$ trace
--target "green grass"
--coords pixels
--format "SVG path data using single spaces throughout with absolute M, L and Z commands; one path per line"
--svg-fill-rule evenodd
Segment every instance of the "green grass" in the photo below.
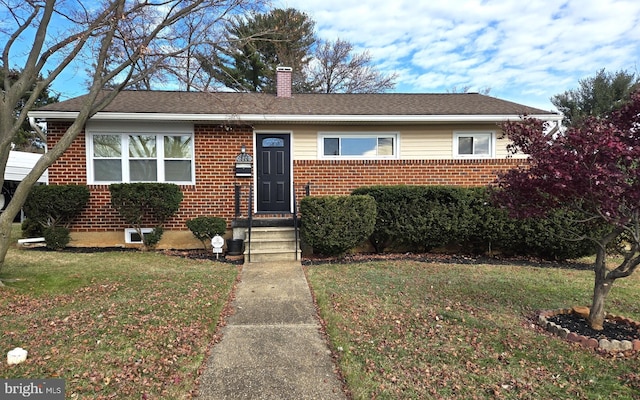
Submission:
M 215 329 L 238 273 L 237 267 L 229 264 L 188 260 L 152 252 L 111 252 L 87 254 L 11 249 L 0 277 L 7 286 L 0 289 L 0 349 L 3 355 L 14 347 L 24 347 L 29 353 L 27 362 L 9 367 L 4 360 L 0 366 L 0 378 L 38 378 L 57 377 L 65 379 L 67 398 L 99 399 L 106 398 L 125 398 L 140 399 L 143 393 L 149 398 L 179 399 L 188 397 L 195 388 L 199 369 L 215 336 Z
M 511 266 L 430 264 L 410 261 L 381 261 L 347 265 L 325 265 L 308 267 L 307 273 L 334 349 L 338 354 L 340 367 L 354 399 L 439 398 L 453 399 L 494 398 L 519 399 L 559 398 L 574 399 L 640 398 L 640 363 L 637 355 L 615 356 L 598 354 L 550 335 L 531 324 L 538 310 L 590 304 L 593 272 L 567 269 Z M 608 311 L 640 320 L 640 278 L 633 276 L 617 281 L 610 295 Z

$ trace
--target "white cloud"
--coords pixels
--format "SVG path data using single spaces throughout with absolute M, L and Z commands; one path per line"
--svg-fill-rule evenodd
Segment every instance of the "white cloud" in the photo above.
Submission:
M 274 6 L 296 8 L 309 14 L 316 22 L 316 30 L 320 38 L 334 40 L 339 37 L 354 44 L 358 51 L 368 50 L 381 71 L 399 74 L 397 91 L 446 91 L 454 87 L 470 86 L 477 89 L 489 86 L 492 95 L 547 109 L 552 107 L 549 101 L 550 96 L 578 86 L 578 80 L 593 75 L 602 67 L 613 72 L 621 69 L 637 72 L 640 47 L 640 2 L 633 0 L 579 0 L 522 2 L 518 0 L 479 0 L 436 2 L 419 2 L 407 0 L 287 0 Z

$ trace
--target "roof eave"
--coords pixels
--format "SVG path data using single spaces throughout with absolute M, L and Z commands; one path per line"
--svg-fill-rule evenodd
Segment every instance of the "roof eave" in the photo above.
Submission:
M 162 121 L 214 121 L 254 123 L 258 122 L 281 123 L 351 123 L 355 122 L 394 123 L 480 122 L 501 122 L 521 119 L 522 115 L 512 114 L 478 115 L 397 115 L 311 115 L 289 114 L 186 114 L 152 113 L 98 112 L 90 120 L 107 121 L 111 120 Z M 51 120 L 55 119 L 68 120 L 76 119 L 78 112 L 47 111 L 31 111 L 27 115 L 42 120 Z M 562 115 L 550 113 L 547 114 L 532 114 L 531 116 L 540 119 L 550 121 L 562 121 Z

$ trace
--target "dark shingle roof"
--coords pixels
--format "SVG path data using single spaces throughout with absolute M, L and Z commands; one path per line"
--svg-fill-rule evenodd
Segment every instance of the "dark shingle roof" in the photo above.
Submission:
M 335 115 L 339 116 L 352 115 L 364 116 L 369 115 L 409 116 L 428 115 L 524 115 L 549 115 L 551 112 L 476 93 L 448 94 L 399 94 L 395 93 L 375 94 L 295 94 L 290 98 L 281 98 L 271 94 L 257 93 L 237 93 L 219 92 L 213 93 L 157 91 L 122 91 L 101 113 L 142 113 L 181 114 L 290 115 Z M 42 107 L 36 111 L 61 112 L 77 112 L 85 100 L 85 95 Z

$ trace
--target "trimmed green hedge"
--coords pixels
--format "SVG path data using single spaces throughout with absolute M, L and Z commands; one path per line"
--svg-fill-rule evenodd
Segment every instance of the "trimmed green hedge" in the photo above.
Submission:
M 468 188 L 437 186 L 411 186 L 402 185 L 364 187 L 353 190 L 352 195 L 371 195 L 377 202 L 377 214 L 375 228 L 369 239 L 376 252 L 388 250 L 428 251 L 434 248 L 454 247 L 468 253 L 491 253 L 496 250 L 507 254 L 535 256 L 550 259 L 568 259 L 593 254 L 595 249 L 590 241 L 567 240 L 568 232 L 572 232 L 572 236 L 589 233 L 585 230 L 601 229 L 597 227 L 585 227 L 574 222 L 581 217 L 571 210 L 556 211 L 545 218 L 535 218 L 520 220 L 509 217 L 505 211 L 492 205 L 487 188 Z
M 176 213 L 183 198 L 183 194 L 178 185 L 166 183 L 123 183 L 109 185 L 111 196 L 111 204 L 120 214 L 126 222 L 130 224 L 143 239 L 144 247 L 152 248 L 160 241 L 163 231 L 163 223 Z M 142 231 L 143 225 L 150 223 L 156 224 L 152 233 L 144 235 Z
M 70 241 L 70 233 L 68 228 L 61 226 L 51 226 L 44 229 L 43 234 L 46 243 L 46 247 L 50 249 L 57 250 L 62 250 L 67 246 Z
M 90 193 L 88 187 L 81 185 L 39 185 L 32 188 L 23 206 L 26 218 L 22 225 L 23 234 L 27 237 L 44 236 L 47 248 L 60 250 L 67 246 L 70 240 L 69 225 L 84 209 L 90 198 Z
M 302 200 L 300 205 L 301 221 L 301 237 L 304 242 L 312 247 L 315 252 L 327 255 L 340 255 L 355 247 L 367 239 L 374 230 L 376 215 L 376 202 L 371 196 L 325 196 L 323 197 L 307 197 Z
M 206 216 L 201 216 L 186 221 L 187 226 L 195 237 L 202 242 L 204 248 L 207 249 L 207 241 L 210 242 L 213 237 L 217 235 L 223 235 L 226 231 L 226 222 L 223 218 Z
M 23 209 L 27 218 L 38 223 L 44 227 L 49 226 L 68 226 L 77 215 L 85 208 L 90 196 L 87 186 L 79 185 L 37 185 L 32 188 L 24 204 Z
M 471 199 L 468 191 L 462 188 L 434 186 L 383 186 L 365 187 L 354 190 L 351 195 L 371 195 L 376 201 L 377 211 L 375 230 L 369 240 L 377 252 L 382 252 L 387 248 L 407 248 L 417 251 L 428 251 L 436 247 L 440 247 L 456 241 L 467 234 L 471 220 L 469 203 Z

